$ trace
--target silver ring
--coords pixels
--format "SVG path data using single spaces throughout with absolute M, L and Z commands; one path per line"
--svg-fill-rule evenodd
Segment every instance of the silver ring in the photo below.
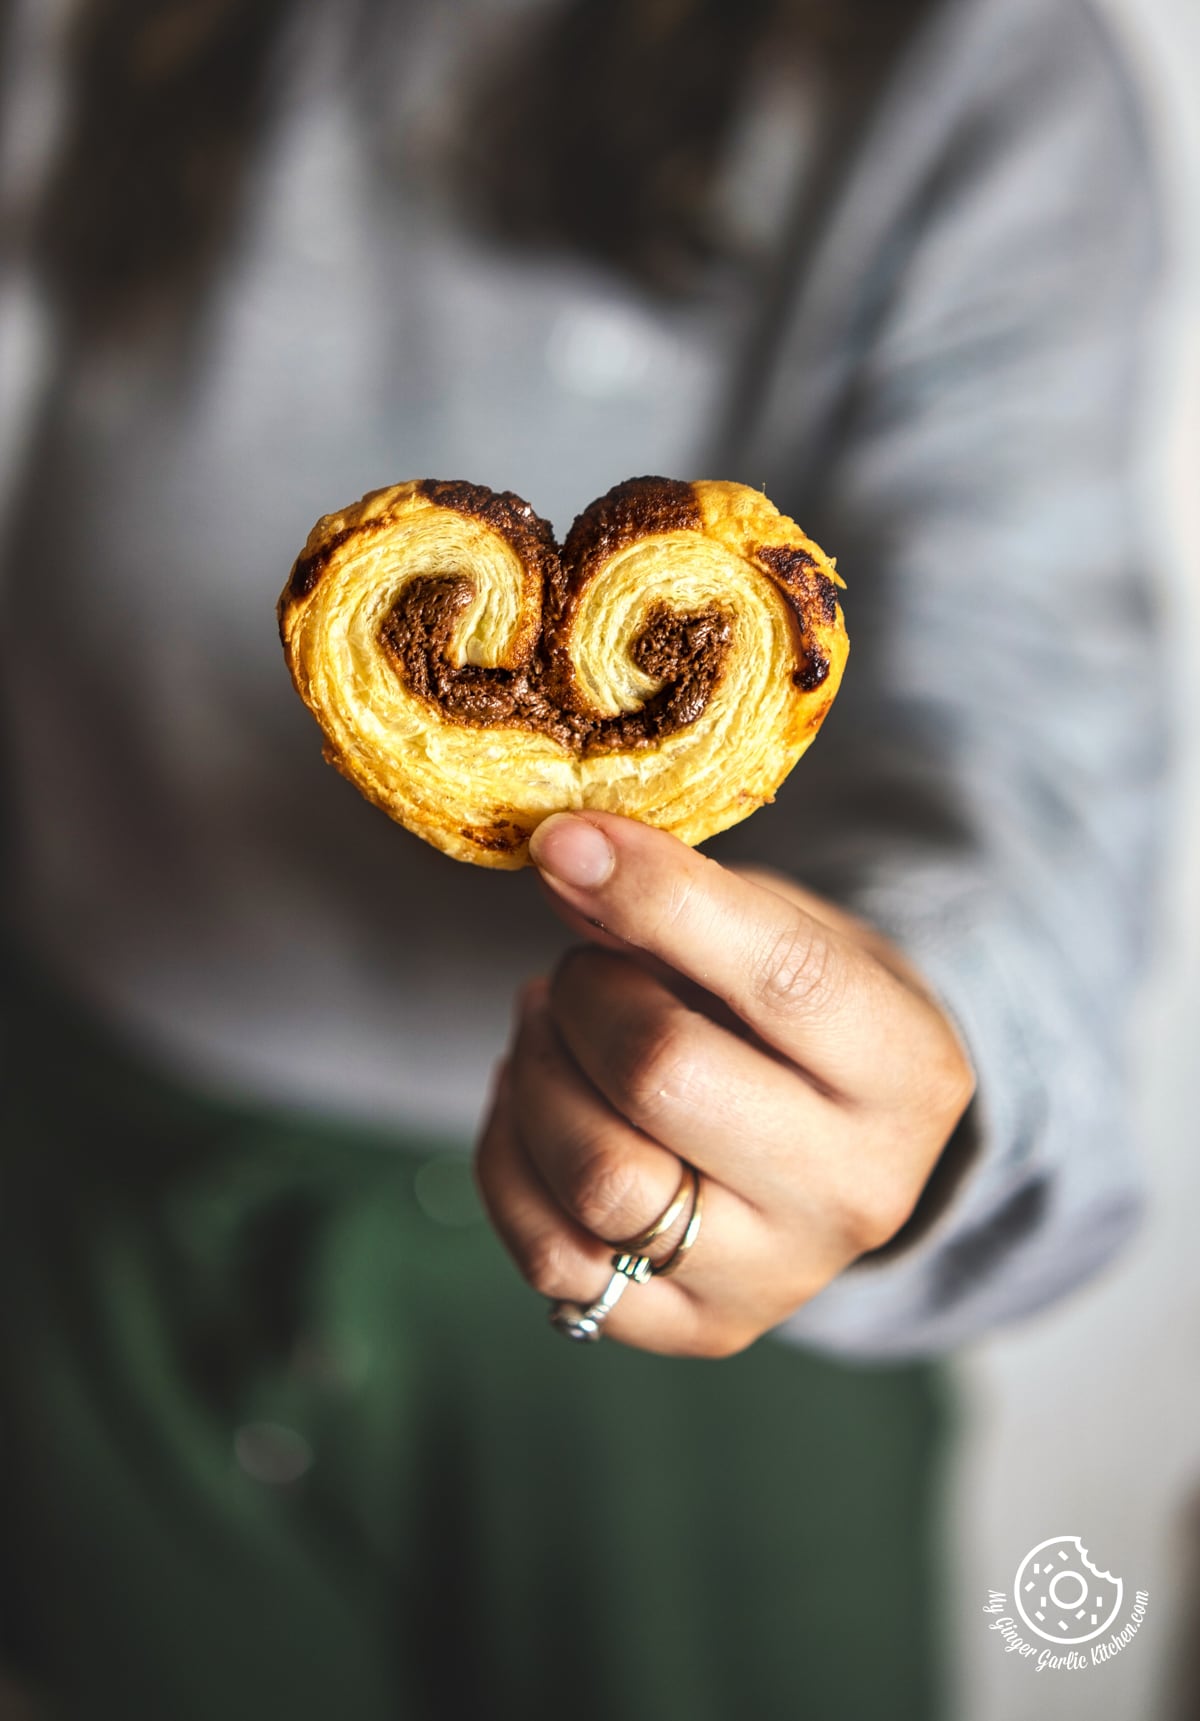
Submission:
M 687 1225 L 682 1239 L 666 1260 L 655 1267 L 647 1256 L 631 1252 L 615 1254 L 612 1258 L 613 1274 L 601 1295 L 595 1302 L 585 1305 L 573 1300 L 559 1300 L 552 1304 L 549 1313 L 550 1323 L 566 1337 L 578 1342 L 597 1342 L 602 1336 L 603 1325 L 623 1294 L 629 1282 L 646 1283 L 654 1276 L 665 1276 L 678 1268 L 692 1246 L 699 1231 L 702 1209 L 702 1181 L 698 1171 L 685 1161 L 683 1180 L 667 1214 L 631 1241 L 639 1245 L 656 1236 L 679 1214 L 687 1184 L 691 1185 L 692 1202 Z
M 599 1298 L 587 1306 L 576 1301 L 560 1300 L 552 1305 L 549 1314 L 550 1323 L 568 1338 L 582 1342 L 597 1342 L 601 1336 L 604 1323 L 631 1281 L 645 1284 L 654 1272 L 648 1257 L 626 1254 L 612 1257 L 613 1275 Z

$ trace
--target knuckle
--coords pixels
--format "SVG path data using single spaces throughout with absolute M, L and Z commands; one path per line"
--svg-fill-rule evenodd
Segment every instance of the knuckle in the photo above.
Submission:
M 973 1068 L 956 1043 L 948 1047 L 946 1058 L 940 1071 L 939 1090 L 943 1107 L 952 1122 L 957 1123 L 967 1109 L 976 1094 L 976 1080 Z
M 818 927 L 801 922 L 780 931 L 764 948 L 753 966 L 751 981 L 754 998 L 767 1012 L 788 1016 L 814 1013 L 830 1001 L 833 987 L 833 971 L 829 944 Z
M 615 1051 L 613 1072 L 614 1090 L 622 1110 L 634 1121 L 651 1119 L 661 1114 L 665 1108 L 685 1098 L 695 1083 L 695 1048 L 681 1012 L 670 1012 L 631 1027 L 620 1039 Z
M 577 1288 L 578 1274 L 571 1271 L 574 1256 L 565 1237 L 552 1231 L 546 1231 L 524 1240 L 517 1251 L 518 1266 L 527 1283 L 539 1294 L 550 1299 L 575 1296 Z
M 610 954 L 585 944 L 579 944 L 569 947 L 559 958 L 551 975 L 551 992 L 560 990 L 565 985 L 589 985 L 612 958 Z
M 591 1143 L 575 1154 L 570 1169 L 566 1174 L 564 1196 L 569 1212 L 587 1230 L 600 1237 L 617 1239 L 636 1230 L 638 1225 L 632 1217 L 639 1211 L 636 1196 L 638 1177 L 629 1155 L 613 1149 L 612 1145 Z
M 578 944 L 566 950 L 558 959 L 551 974 L 548 993 L 551 1016 L 560 1024 L 573 1018 L 588 999 L 594 998 L 609 978 L 610 954 Z
M 870 1178 L 859 1182 L 851 1196 L 842 1205 L 842 1228 L 856 1255 L 868 1253 L 883 1246 L 894 1237 L 911 1215 L 916 1203 L 916 1196 L 906 1182 L 881 1170 Z
M 936 1134 L 948 1135 L 966 1111 L 975 1094 L 976 1082 L 973 1069 L 956 1039 L 939 1023 L 939 1031 L 926 1052 L 915 1064 L 911 1079 L 911 1102 L 914 1115 Z
M 552 974 L 548 994 L 550 1017 L 561 1034 L 591 1033 L 597 1020 L 610 1020 L 620 1015 L 621 1001 L 627 990 L 631 959 L 618 952 L 582 945 L 566 950 L 558 960 Z

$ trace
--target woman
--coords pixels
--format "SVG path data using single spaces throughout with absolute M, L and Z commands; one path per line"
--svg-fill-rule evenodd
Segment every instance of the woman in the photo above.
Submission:
M 1126 992 L 1138 964 L 1160 759 L 1154 645 L 1131 496 L 1130 413 L 1154 249 L 1145 160 L 1124 74 L 1089 9 L 1070 0 L 826 5 L 196 5 L 83 7 L 59 153 L 32 205 L 26 267 L 44 308 L 47 362 L 7 531 L 5 648 L 14 951 L 2 1246 L 8 1660 L 53 1715 L 609 1714 L 630 1700 L 665 1715 L 936 1713 L 934 1474 L 945 1421 L 933 1356 L 1093 1272 L 1127 1232 L 1135 1203 L 1115 1070 Z M 837 710 L 777 804 L 696 857 L 659 833 L 604 818 L 546 823 L 535 881 L 457 868 L 386 823 L 326 769 L 277 659 L 269 608 L 311 518 L 377 484 L 420 473 L 512 486 L 558 523 L 631 471 L 708 471 L 758 484 L 840 558 L 855 656 Z M 668 1206 L 685 1159 L 704 1175 L 703 1229 L 676 1277 L 629 1288 L 596 1348 L 563 1345 L 534 1297 L 594 1298 L 613 1247 Z M 478 1219 L 464 1166 L 516 986 L 531 978 L 478 1142 L 477 1183 L 499 1241 Z

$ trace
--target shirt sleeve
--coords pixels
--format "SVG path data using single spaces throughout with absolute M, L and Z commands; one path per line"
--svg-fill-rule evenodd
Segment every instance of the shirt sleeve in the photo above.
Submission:
M 1128 85 L 1111 45 L 1085 7 L 1052 4 L 1022 19 L 995 6 L 943 145 L 891 226 L 868 283 L 846 284 L 858 297 L 857 346 L 820 461 L 805 474 L 803 521 L 840 559 L 852 653 L 840 701 L 778 810 L 796 875 L 875 922 L 915 961 L 959 1029 L 977 1074 L 978 1094 L 905 1230 L 776 1329 L 777 1336 L 847 1355 L 886 1358 L 938 1353 L 1051 1301 L 1098 1270 L 1132 1230 L 1141 1200 L 1126 1103 L 1125 1044 L 1130 1004 L 1148 941 L 1165 775 L 1163 676 L 1152 575 L 1138 523 L 1137 412 L 1145 336 L 1160 254 L 1151 172 Z

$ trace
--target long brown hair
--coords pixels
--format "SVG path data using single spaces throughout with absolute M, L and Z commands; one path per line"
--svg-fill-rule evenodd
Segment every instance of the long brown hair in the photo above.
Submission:
M 532 43 L 516 43 L 479 85 L 478 123 L 461 128 L 469 170 L 462 176 L 479 216 L 510 236 L 564 243 L 637 274 L 647 285 L 670 291 L 686 286 L 726 241 L 712 192 L 753 73 L 769 51 L 774 61 L 815 62 L 828 82 L 858 81 L 886 56 L 916 10 L 915 0 L 575 0 L 547 11 Z
M 244 162 L 267 105 L 272 53 L 293 0 L 84 0 L 67 44 L 64 137 L 38 215 L 32 246 L 46 288 L 68 325 L 85 338 L 122 334 L 178 304 L 186 289 L 197 287 L 222 247 L 234 208 Z
M 915 4 L 901 0 L 562 0 L 516 27 L 501 62 L 476 79 L 457 177 L 476 216 L 513 238 L 566 243 L 665 287 L 678 286 L 714 244 L 709 197 L 732 119 L 763 42 L 780 33 L 822 54 L 832 75 L 885 51 Z M 304 0 L 84 0 L 70 41 L 66 99 L 68 123 L 34 231 L 34 255 L 60 315 L 86 340 L 146 327 L 190 304 L 222 250 L 237 209 L 244 161 L 271 106 L 281 35 Z M 389 0 L 364 0 L 368 12 Z

